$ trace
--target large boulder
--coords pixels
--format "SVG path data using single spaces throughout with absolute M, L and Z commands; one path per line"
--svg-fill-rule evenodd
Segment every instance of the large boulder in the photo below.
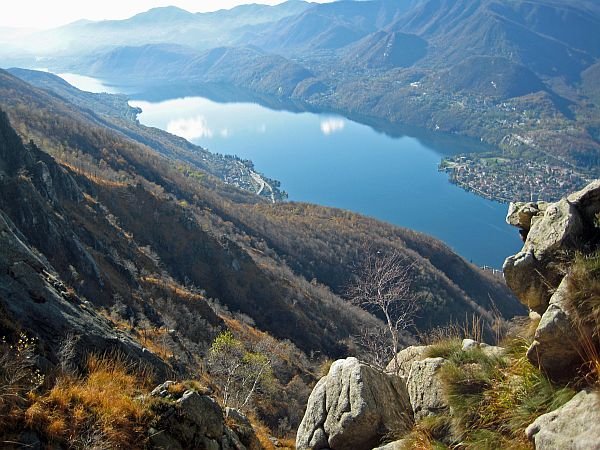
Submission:
M 537 260 L 543 261 L 549 257 L 555 256 L 557 251 L 576 248 L 580 238 L 583 234 L 583 224 L 581 216 L 576 206 L 564 198 L 558 202 L 548 206 L 544 214 L 540 220 L 534 221 L 527 237 L 525 244 L 527 248 L 532 250 Z
M 589 239 L 590 232 L 589 221 L 586 216 L 588 210 L 592 211 L 595 207 L 591 205 L 596 197 L 594 193 L 599 187 L 593 188 L 588 188 L 572 197 L 574 201 L 563 199 L 547 206 L 543 214 L 532 215 L 530 225 L 523 248 L 519 253 L 506 259 L 503 268 L 505 279 L 508 285 L 515 293 L 522 303 L 538 313 L 542 314 L 548 306 L 551 294 L 558 286 L 563 277 L 563 273 L 558 263 L 563 259 L 566 252 L 574 250 L 581 246 L 583 242 Z M 520 213 L 509 210 L 508 221 L 520 227 L 527 226 L 527 220 L 514 219 Z
M 390 361 L 386 368 L 386 372 L 394 374 L 406 378 L 408 377 L 413 362 L 415 361 L 424 359 L 427 350 L 430 346 L 410 346 L 397 353 L 396 357 Z
M 411 404 L 415 419 L 419 420 L 425 417 L 439 414 L 445 412 L 448 407 L 443 390 L 443 385 L 439 376 L 439 371 L 446 362 L 445 358 L 429 358 L 419 361 L 412 362 L 410 373 L 407 382 L 407 386 Z
M 598 392 L 582 391 L 560 408 L 537 418 L 526 430 L 526 435 L 535 445 L 536 450 L 600 450 L 600 396 Z
M 226 426 L 223 412 L 220 406 L 210 397 L 199 393 L 193 390 L 187 390 L 179 397 L 175 394 L 170 394 L 169 387 L 174 383 L 168 382 L 154 389 L 150 397 L 158 397 L 162 399 L 153 405 L 157 417 L 149 431 L 149 446 L 154 449 L 169 450 L 199 449 L 214 450 L 247 450 L 245 446 L 233 430 Z
M 548 287 L 544 280 L 539 274 L 544 270 L 543 266 L 534 256 L 532 251 L 521 251 L 515 255 L 508 257 L 505 261 L 503 267 L 504 277 L 508 285 L 523 304 L 532 310 L 542 315 L 547 305 Z
M 377 446 L 389 432 L 400 433 L 409 431 L 413 424 L 413 416 L 409 398 L 405 383 L 400 377 L 383 373 L 368 365 L 361 363 L 355 358 L 347 358 L 333 363 L 327 376 L 318 382 L 309 398 L 306 412 L 298 431 L 296 445 L 298 450 L 308 449 L 315 450 L 327 449 L 336 450 L 369 450 Z
M 542 316 L 534 336 L 534 340 L 527 353 L 528 358 L 532 364 L 542 369 L 550 375 L 558 376 L 571 369 L 576 362 L 580 360 L 581 351 L 579 347 L 579 333 L 574 327 L 566 305 L 568 293 L 568 286 L 569 280 L 567 275 L 551 298 L 549 306 Z

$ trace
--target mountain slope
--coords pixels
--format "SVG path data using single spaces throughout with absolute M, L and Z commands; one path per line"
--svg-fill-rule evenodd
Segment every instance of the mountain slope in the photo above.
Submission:
M 466 57 L 479 55 L 505 57 L 532 70 L 538 74 L 550 77 L 564 75 L 574 79 L 600 55 L 600 38 L 596 30 L 600 25 L 600 18 L 581 7 L 565 1 L 500 2 L 495 0 L 458 1 L 438 0 L 424 0 L 415 9 L 410 11 L 394 24 L 394 29 L 414 33 L 428 40 L 436 51 L 429 56 L 438 65 L 456 64 Z
M 116 82 L 139 87 L 157 86 L 173 83 L 182 83 L 191 86 L 202 83 L 224 83 L 275 96 L 290 97 L 301 83 L 314 78 L 314 74 L 303 66 L 281 56 L 267 53 L 255 47 L 219 47 L 206 51 L 200 52 L 187 47 L 167 45 L 147 45 L 139 47 L 120 47 L 90 58 L 86 58 L 77 66 L 92 76 L 110 78 Z
M 100 272 L 92 256 L 93 252 L 71 231 L 71 225 L 66 219 L 69 210 L 59 206 L 85 202 L 84 195 L 68 172 L 57 165 L 53 159 L 33 145 L 24 146 L 10 125 L 6 114 L 0 110 L 0 234 L 0 334 L 11 339 L 24 330 L 41 341 L 45 357 L 55 364 L 61 343 L 70 334 L 79 335 L 79 341 L 74 351 L 81 358 L 88 352 L 120 351 L 132 359 L 143 361 L 153 367 L 157 376 L 166 376 L 167 365 L 151 353 L 147 352 L 126 333 L 116 330 L 111 322 L 101 315 L 71 287 L 75 283 L 64 283 L 64 279 L 43 254 L 51 255 L 53 261 L 68 260 L 71 274 L 78 271 L 76 276 L 81 283 L 76 290 L 82 293 L 98 290 L 99 285 L 105 284 L 105 275 Z M 28 238 L 21 233 L 20 229 L 28 231 Z
M 38 249 L 47 255 L 55 268 L 68 283 L 76 285 L 76 290 L 99 306 L 113 307 L 116 298 L 141 308 L 138 314 L 156 316 L 141 301 L 151 287 L 145 279 L 164 279 L 159 263 L 170 273 L 165 283 L 173 276 L 182 283 L 186 280 L 205 289 L 210 297 L 217 298 L 234 309 L 254 315 L 257 325 L 279 337 L 288 337 L 307 350 L 313 348 L 335 353 L 341 350 L 336 341 L 347 333 L 332 331 L 340 326 L 353 328 L 364 321 L 352 313 L 347 320 L 336 321 L 329 335 L 311 335 L 303 331 L 304 327 L 291 328 L 284 323 L 302 323 L 308 320 L 319 320 L 314 307 L 304 309 L 306 303 L 322 304 L 323 300 L 316 292 L 295 293 L 288 285 L 291 281 L 259 269 L 256 262 L 236 243 L 230 240 L 217 229 L 211 230 L 197 216 L 207 208 L 220 212 L 227 199 L 213 190 L 216 184 L 221 195 L 228 195 L 229 189 L 208 176 L 205 182 L 196 170 L 184 169 L 183 162 L 164 158 L 147 147 L 119 136 L 93 122 L 94 115 L 88 117 L 72 105 L 59 101 L 4 73 L 0 83 L 3 99 L 1 103 L 19 128 L 49 149 L 76 177 L 77 183 L 87 196 L 84 203 L 69 203 L 62 215 L 70 218 L 74 226 L 57 227 L 63 231 L 55 238 L 44 227 L 46 214 L 42 211 L 22 212 L 26 204 L 10 203 L 12 216 L 19 228 Z M 232 192 L 231 198 L 244 198 L 251 203 L 258 200 L 247 194 Z M 35 101 L 29 110 L 22 102 L 16 109 L 8 101 Z M 332 307 L 324 304 L 319 307 L 326 323 L 331 314 L 323 312 Z M 90 256 L 76 257 L 82 247 Z M 295 309 L 287 303 L 303 299 Z M 71 240 L 70 236 L 77 236 L 81 244 Z M 301 282 L 292 276 L 292 285 Z M 187 202 L 194 205 L 191 209 L 183 205 Z M 157 258 L 155 263 L 147 252 Z
M 70 172 L 83 193 L 84 202 L 66 202 L 62 214 L 71 225 L 62 227 L 67 236 L 76 236 L 91 257 L 81 259 L 51 251 L 56 247 L 70 248 L 42 232 L 31 223 L 44 223 L 43 219 L 27 220 L 20 204 L 12 204 L 11 215 L 22 232 L 47 256 L 61 276 L 79 292 L 100 306 L 110 308 L 123 301 L 135 312 L 134 317 L 161 319 L 167 304 L 148 300 L 156 286 L 151 280 L 166 280 L 158 286 L 173 284 L 198 287 L 227 307 L 250 316 L 258 327 L 280 338 L 287 338 L 306 351 L 317 350 L 336 355 L 345 352 L 342 341 L 375 321 L 373 317 L 347 305 L 335 292 L 342 294 L 359 256 L 356 250 L 366 238 L 382 248 L 397 248 L 416 266 L 415 294 L 422 300 L 420 326 L 425 328 L 452 320 L 463 320 L 465 314 L 483 314 L 489 321 L 490 295 L 500 311 L 509 316 L 522 310 L 500 281 L 487 275 L 455 255 L 445 245 L 423 235 L 376 222 L 350 213 L 298 204 L 270 205 L 254 196 L 239 191 L 189 166 L 175 156 L 167 157 L 100 124 L 100 119 L 91 112 L 22 82 L 4 72 L 0 78 L 0 103 L 24 138 L 33 138 Z
M 59 107 L 66 100 L 76 105 L 84 116 L 96 124 L 114 131 L 123 136 L 151 147 L 162 155 L 182 161 L 217 178 L 250 192 L 258 192 L 261 187 L 256 180 L 257 176 L 266 180 L 271 188 L 263 190 L 263 197 L 271 199 L 280 199 L 286 195 L 278 189 L 279 182 L 258 174 L 250 162 L 231 157 L 214 154 L 181 138 L 159 130 L 141 125 L 137 120 L 138 109 L 130 107 L 126 97 L 120 95 L 96 94 L 85 92 L 75 88 L 56 75 L 42 72 L 11 68 L 10 72 L 25 80 L 47 89 L 46 95 L 55 95 L 54 107 Z M 36 104 L 41 97 L 37 94 L 26 99 Z M 43 135 L 43 131 L 36 132 Z
M 348 47 L 345 51 L 345 64 L 363 65 L 368 68 L 383 68 L 410 67 L 426 55 L 428 42 L 415 35 L 397 32 L 390 32 L 378 31 L 368 36 L 356 43 Z
M 249 42 L 266 50 L 274 50 L 288 56 L 292 56 L 298 53 L 340 49 L 382 28 L 391 23 L 403 13 L 410 9 L 417 1 L 411 0 L 400 2 L 388 0 L 375 0 L 377 1 L 360 2 L 350 1 L 316 4 L 300 14 L 284 18 L 265 27 L 253 35 L 243 36 L 243 42 Z
M 465 91 L 504 99 L 518 97 L 537 92 L 546 90 L 546 86 L 535 74 L 525 67 L 514 63 L 505 58 L 495 57 L 475 56 L 466 59 L 452 67 L 447 71 L 442 73 L 439 85 L 447 89 L 458 91 Z

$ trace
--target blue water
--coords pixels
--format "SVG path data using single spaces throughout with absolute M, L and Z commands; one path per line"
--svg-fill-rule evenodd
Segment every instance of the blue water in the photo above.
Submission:
M 521 246 L 517 230 L 505 224 L 506 205 L 484 199 L 450 184 L 447 175 L 436 170 L 443 153 L 461 152 L 461 140 L 449 141 L 452 148 L 435 149 L 412 137 L 393 137 L 342 117 L 328 114 L 298 113 L 269 109 L 254 103 L 220 103 L 200 97 L 188 97 L 152 102 L 136 99 L 134 94 L 130 104 L 143 108 L 138 120 L 146 125 L 160 128 L 183 137 L 214 152 L 232 154 L 252 160 L 259 171 L 280 181 L 290 200 L 302 201 L 346 209 L 426 233 L 441 239 L 461 255 L 479 265 L 500 267 L 505 257 L 516 252 Z

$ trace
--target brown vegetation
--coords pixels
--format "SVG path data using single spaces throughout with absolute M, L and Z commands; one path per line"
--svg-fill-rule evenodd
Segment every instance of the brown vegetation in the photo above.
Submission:
M 370 313 L 348 303 L 341 294 L 361 256 L 357 250 L 361 242 L 369 241 L 384 251 L 396 251 L 411 264 L 415 274 L 414 287 L 421 311 L 416 324 L 423 329 L 479 311 L 489 327 L 493 302 L 507 316 L 519 309 L 504 286 L 453 254 L 442 242 L 347 212 L 309 205 L 292 203 L 269 205 L 252 195 L 222 183 L 210 175 L 200 176 L 194 164 L 166 156 L 105 126 L 103 118 L 0 72 L 0 102 L 23 139 L 36 141 L 23 147 L 3 116 L 0 143 L 0 157 L 12 158 L 1 181 L 0 209 L 13 220 L 27 242 L 47 258 L 68 295 L 87 308 L 100 309 L 119 328 L 151 351 L 166 359 L 179 379 L 201 374 L 211 341 L 227 327 L 254 354 L 268 341 L 272 359 L 275 388 L 253 397 L 252 405 L 263 422 L 285 439 L 297 427 L 319 364 L 328 357 L 347 355 L 349 340 L 364 328 L 372 328 L 382 323 Z M 55 387 L 36 395 L 28 413 L 29 423 L 57 441 L 69 443 L 76 432 L 86 433 L 81 411 L 87 412 L 95 427 L 101 427 L 101 438 L 117 439 L 114 429 L 123 427 L 125 443 L 147 418 L 132 399 L 135 391 L 123 391 L 124 398 L 113 398 L 116 410 L 109 409 L 110 389 L 136 385 L 126 367 L 106 365 L 89 366 L 87 375 L 58 377 Z M 40 349 L 50 361 L 57 360 L 50 347 Z M 111 421 L 111 414 L 120 415 L 125 422 Z M 103 390 L 106 401 L 91 394 Z
M 53 386 L 46 393 L 31 395 L 31 404 L 25 412 L 25 421 L 27 426 L 37 431 L 50 442 L 64 445 L 69 448 L 96 447 L 109 447 L 143 448 L 145 427 L 151 418 L 148 408 L 141 400 L 136 400 L 142 389 L 148 386 L 144 372 L 117 356 L 104 356 L 89 355 L 87 363 L 86 374 L 80 378 L 63 374 L 57 378 Z

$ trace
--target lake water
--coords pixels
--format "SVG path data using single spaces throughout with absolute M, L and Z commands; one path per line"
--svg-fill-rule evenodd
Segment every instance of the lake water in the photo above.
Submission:
M 256 103 L 218 102 L 194 96 L 158 101 L 147 101 L 148 96 L 132 94 L 130 104 L 143 108 L 138 120 L 146 125 L 160 128 L 185 138 L 214 152 L 236 155 L 253 161 L 257 170 L 280 181 L 290 200 L 309 202 L 346 209 L 429 234 L 442 240 L 465 258 L 475 263 L 499 268 L 505 257 L 516 252 L 522 246 L 516 229 L 505 224 L 506 205 L 487 200 L 467 192 L 449 183 L 447 174 L 438 172 L 437 168 L 443 154 L 461 152 L 461 141 L 447 141 L 444 148 L 436 148 L 412 137 L 392 137 L 369 127 L 335 115 L 269 109 Z M 84 79 L 85 87 L 98 91 L 116 91 L 92 80 Z M 69 81 L 77 83 L 76 79 L 64 77 Z

